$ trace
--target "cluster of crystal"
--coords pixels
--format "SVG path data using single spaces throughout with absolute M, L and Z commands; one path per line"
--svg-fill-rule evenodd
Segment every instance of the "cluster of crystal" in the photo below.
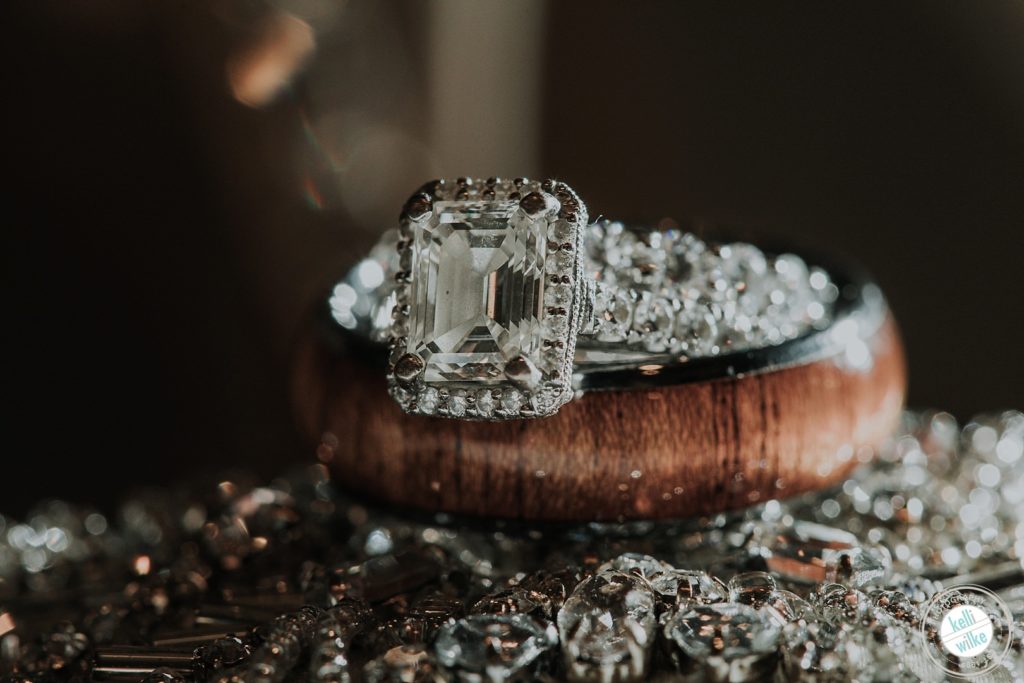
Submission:
M 403 215 L 395 288 L 389 330 L 395 379 L 391 393 L 408 411 L 471 418 L 516 417 L 550 413 L 568 398 L 565 376 L 575 337 L 578 270 L 578 229 L 585 220 L 585 210 L 567 187 L 524 180 L 514 181 L 460 179 L 454 182 L 439 181 L 411 199 Z
M 742 243 L 709 245 L 693 235 L 675 230 L 633 231 L 618 222 L 600 221 L 586 230 L 587 275 L 597 282 L 593 326 L 597 341 L 634 344 L 653 352 L 670 352 L 693 357 L 707 356 L 780 343 L 827 324 L 838 292 L 825 271 L 810 267 L 800 258 L 790 253 L 769 257 L 754 246 Z
M 113 516 L 63 503 L 46 503 L 19 520 L 0 518 L 0 681 L 105 680 L 264 682 L 367 680 L 373 683 L 522 680 L 576 681 L 693 680 L 902 681 L 942 679 L 932 656 L 942 658 L 936 614 L 971 599 L 954 587 L 967 582 L 987 586 L 1006 603 L 1017 623 L 1024 614 L 1024 414 L 1009 412 L 978 417 L 962 428 L 943 413 L 908 413 L 903 426 L 880 452 L 848 452 L 864 466 L 836 489 L 702 519 L 577 526 L 461 525 L 447 517 L 413 519 L 365 507 L 341 494 L 320 465 L 262 485 L 244 478 L 173 492 L 147 491 L 133 497 Z M 991 680 L 1024 681 L 1024 651 L 1019 624 L 989 612 L 997 638 L 1015 640 Z

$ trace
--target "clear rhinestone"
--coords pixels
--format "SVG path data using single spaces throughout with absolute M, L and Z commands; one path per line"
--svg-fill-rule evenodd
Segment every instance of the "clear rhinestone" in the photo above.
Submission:
M 718 322 L 712 308 L 702 304 L 693 304 L 688 309 L 684 309 L 679 315 L 676 326 L 676 334 L 682 352 L 694 356 L 702 356 L 713 355 L 718 348 Z
M 625 553 L 603 564 L 598 568 L 596 573 L 601 573 L 609 571 L 617 571 L 629 574 L 635 574 L 646 580 L 657 593 L 675 598 L 678 590 L 678 581 L 675 570 L 672 566 L 651 556 L 637 553 Z
M 566 601 L 558 615 L 558 627 L 563 646 L 562 651 L 569 681 L 622 681 L 637 680 L 646 675 L 655 625 L 655 596 L 645 581 L 639 577 L 616 571 L 606 571 L 591 577 L 580 584 Z
M 570 242 L 573 238 L 573 224 L 565 220 L 556 220 L 551 223 L 549 233 L 551 240 L 558 244 Z
M 735 575 L 728 583 L 729 601 L 747 605 L 758 608 L 766 604 L 776 590 L 777 586 L 773 577 L 765 572 L 746 572 Z
M 546 272 L 550 274 L 571 274 L 573 269 L 573 263 L 574 257 L 572 251 L 561 249 L 560 250 L 548 255 L 546 266 Z
M 676 570 L 675 575 L 678 584 L 677 593 L 677 603 L 682 604 L 688 601 L 693 601 L 701 603 L 709 603 L 725 601 L 728 596 L 728 589 L 722 582 L 704 571 L 694 570 Z
M 533 619 L 521 614 L 507 615 L 472 615 L 442 627 L 435 643 L 435 650 L 438 660 L 443 666 L 456 672 L 461 680 L 482 680 L 496 683 L 512 680 L 530 680 L 532 669 L 557 642 L 557 632 L 552 624 L 542 625 Z
M 707 605 L 694 605 L 682 610 L 667 622 L 664 628 L 664 636 L 673 645 L 672 654 L 677 666 L 685 673 L 701 674 L 722 681 L 757 680 L 773 671 L 777 661 L 781 630 L 779 626 L 750 606 L 732 603 L 718 603 Z

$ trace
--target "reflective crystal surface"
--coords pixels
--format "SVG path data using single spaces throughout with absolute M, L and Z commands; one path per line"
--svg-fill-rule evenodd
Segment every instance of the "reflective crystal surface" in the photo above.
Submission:
M 242 476 L 178 490 L 138 492 L 111 515 L 61 502 L 43 503 L 19 520 L 0 516 L 0 681 L 130 680 L 244 683 L 277 681 L 426 683 L 499 680 L 586 681 L 927 681 L 949 679 L 933 662 L 943 651 L 937 637 L 947 609 L 970 600 L 963 584 L 987 586 L 1007 606 L 1010 616 L 986 608 L 996 639 L 1015 639 L 1004 657 L 994 648 L 984 661 L 997 663 L 986 681 L 1023 681 L 1024 556 L 1024 414 L 1009 412 L 979 416 L 962 428 L 944 413 L 909 413 L 889 442 L 875 453 L 851 454 L 864 464 L 836 489 L 700 519 L 561 526 L 524 525 L 507 520 L 466 523 L 444 515 L 408 517 L 391 510 L 370 508 L 342 493 L 323 466 L 308 467 L 261 486 L 257 477 Z M 945 664 L 976 673 L 979 663 L 950 656 Z
M 518 201 L 437 201 L 428 220 L 414 228 L 412 261 L 414 265 L 410 301 L 411 305 L 407 351 L 425 360 L 424 381 L 432 383 L 504 379 L 504 363 L 518 356 L 533 357 L 539 352 L 543 338 L 542 317 L 544 294 L 547 220 L 531 218 L 519 210 Z

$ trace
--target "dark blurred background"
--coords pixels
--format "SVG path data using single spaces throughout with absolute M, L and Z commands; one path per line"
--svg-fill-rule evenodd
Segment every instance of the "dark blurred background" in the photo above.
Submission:
M 111 504 L 131 484 L 180 480 L 200 471 L 246 464 L 267 475 L 313 454 L 294 425 L 289 380 L 292 350 L 305 316 L 324 288 L 391 221 L 405 195 L 428 176 L 445 175 L 557 176 L 572 183 L 597 214 L 642 220 L 694 218 L 740 226 L 745 231 L 852 254 L 876 273 L 900 321 L 910 357 L 910 404 L 945 408 L 963 420 L 978 411 L 1024 406 L 1024 236 L 1024 6 L 1020 2 L 770 3 L 464 1 L 218 0 L 97 0 L 4 4 L 5 158 L 11 179 L 5 196 L 3 468 L 0 472 L 0 512 L 16 513 L 46 495 Z

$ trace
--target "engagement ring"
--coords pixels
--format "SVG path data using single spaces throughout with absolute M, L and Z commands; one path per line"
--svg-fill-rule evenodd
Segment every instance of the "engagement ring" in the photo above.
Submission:
M 853 364 L 871 362 L 864 341 L 880 327 L 887 309 L 877 288 L 852 274 L 786 252 L 769 254 L 747 243 L 708 243 L 691 233 L 672 228 L 637 228 L 604 219 L 589 224 L 586 204 L 563 182 L 463 178 L 428 182 L 405 203 L 398 225 L 334 288 L 328 306 L 336 324 L 388 349 L 386 370 L 389 392 L 407 413 L 463 419 L 500 420 L 551 416 L 579 392 L 727 377 L 776 369 L 837 354 Z

